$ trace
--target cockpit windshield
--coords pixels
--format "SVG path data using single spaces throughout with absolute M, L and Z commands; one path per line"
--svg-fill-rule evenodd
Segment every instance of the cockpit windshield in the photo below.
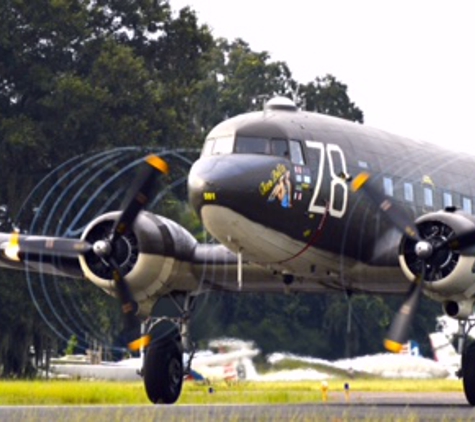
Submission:
M 207 139 L 203 147 L 202 156 L 215 155 L 225 154 L 229 154 L 233 152 L 234 140 L 234 136 L 223 136 L 225 137 L 211 138 Z
M 236 139 L 235 153 L 240 154 L 269 154 L 269 141 L 267 138 L 238 136 Z
M 305 165 L 301 143 L 296 140 L 292 140 L 273 138 L 242 136 L 238 135 L 235 139 L 231 136 L 212 138 L 207 139 L 203 148 L 202 156 L 236 153 L 234 154 L 259 154 L 277 156 L 286 158 L 299 165 Z
M 273 139 L 258 137 L 237 136 L 236 139 L 235 153 L 244 154 L 261 154 L 286 157 L 289 158 L 289 149 L 287 140 L 283 139 Z

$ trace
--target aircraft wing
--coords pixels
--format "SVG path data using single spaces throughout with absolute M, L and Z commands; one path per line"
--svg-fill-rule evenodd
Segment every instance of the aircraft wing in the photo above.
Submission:
M 246 349 L 242 350 L 238 350 L 230 352 L 221 353 L 217 353 L 198 355 L 193 358 L 193 367 L 197 368 L 201 366 L 216 366 L 225 365 L 230 363 L 239 361 L 240 359 L 247 358 L 252 358 L 258 355 L 259 351 L 255 349 Z
M 291 354 L 273 354 L 269 359 L 275 369 L 290 368 L 310 368 L 320 372 L 338 377 L 389 378 L 444 378 L 450 375 L 450 372 L 446 366 L 427 358 L 402 354 L 383 353 L 340 360 L 332 362 L 317 358 L 296 356 Z
M 369 372 L 354 369 L 350 367 L 342 367 L 332 362 L 322 359 L 301 357 L 290 354 L 274 354 L 268 359 L 272 363 L 273 369 L 277 370 L 284 369 L 295 369 L 304 367 L 315 370 L 322 373 L 337 377 L 361 377 L 366 378 L 375 376 Z

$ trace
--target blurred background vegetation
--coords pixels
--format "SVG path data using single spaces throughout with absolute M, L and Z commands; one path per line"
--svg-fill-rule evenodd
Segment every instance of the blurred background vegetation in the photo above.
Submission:
M 0 5 L 0 203 L 7 204 L 15 224 L 28 231 L 71 233 L 82 224 L 75 220 L 75 227 L 53 218 L 68 206 L 73 214 L 77 205 L 67 205 L 71 198 L 78 202 L 91 198 L 98 181 L 86 176 L 91 168 L 81 165 L 88 159 L 90 167 L 104 159 L 109 170 L 100 177 L 106 178 L 147 150 L 184 151 L 177 159 L 176 187 L 165 195 L 158 211 L 175 217 L 201 240 L 206 238 L 199 221 L 186 205 L 186 171 L 197 156 L 207 132 L 222 120 L 239 113 L 261 109 L 264 101 L 277 93 L 292 98 L 301 108 L 337 116 L 363 123 L 364 113 L 349 98 L 346 85 L 332 75 L 316 75 L 313 81 L 296 81 L 286 62 L 272 60 L 267 51 L 254 51 L 246 41 L 214 38 L 206 24 L 199 24 L 195 12 L 187 8 L 174 12 L 169 2 L 161 0 L 3 0 Z M 264 353 L 280 350 L 329 358 L 378 352 L 382 350 L 381 340 L 393 313 L 403 299 L 374 296 L 334 294 L 318 295 L 213 294 L 200 298 L 192 328 L 195 340 L 204 345 L 206 340 L 220 336 L 233 336 L 254 340 Z M 0 275 L 0 376 L 19 377 L 32 375 L 29 357 L 64 351 L 73 335 L 79 340 L 75 348 L 79 353 L 96 341 L 110 346 L 116 342 L 119 319 L 116 302 L 90 284 L 1 270 Z M 421 343 L 423 351 L 428 352 L 427 332 L 433 330 L 439 306 L 424 300 L 413 328 L 412 337 Z M 114 190 L 119 193 L 131 176 L 125 171 Z M 92 204 L 87 212 L 94 214 L 99 209 Z M 65 183 L 69 194 L 58 193 Z M 114 197 L 107 204 L 114 207 Z M 86 184 L 89 190 L 80 190 Z

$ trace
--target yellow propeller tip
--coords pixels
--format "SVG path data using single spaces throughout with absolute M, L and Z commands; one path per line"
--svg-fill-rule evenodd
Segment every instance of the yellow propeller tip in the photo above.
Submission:
M 400 353 L 402 349 L 403 345 L 395 341 L 386 339 L 384 342 L 384 345 L 385 349 L 391 352 L 396 353 Z
M 167 174 L 169 173 L 169 168 L 167 162 L 166 162 L 158 156 L 152 154 L 147 157 L 146 158 L 145 160 L 148 164 L 162 172 L 162 173 Z
M 151 340 L 151 336 L 150 335 L 146 335 L 141 337 L 140 338 L 129 343 L 128 346 L 129 350 L 134 351 L 138 351 L 146 347 L 150 344 Z
M 18 231 L 14 231 L 11 235 L 10 240 L 4 251 L 5 256 L 9 259 L 13 261 L 20 261 L 19 254 L 20 249 L 19 244 L 19 233 Z
M 351 183 L 351 189 L 355 192 L 362 188 L 367 181 L 368 181 L 370 177 L 369 173 L 365 172 L 362 172 L 355 177 Z

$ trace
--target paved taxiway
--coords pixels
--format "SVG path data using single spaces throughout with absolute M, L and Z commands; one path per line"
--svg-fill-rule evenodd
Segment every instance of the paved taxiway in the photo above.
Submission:
M 328 403 L 287 405 L 221 405 L 129 406 L 37 406 L 33 407 L 19 406 L 8 406 L 0 407 L 0 421 L 49 421 L 53 420 L 73 422 L 78 421 L 129 421 L 133 422 L 162 421 L 293 421 L 325 421 L 329 420 L 350 421 L 358 420 L 385 421 L 424 421 L 429 420 L 460 421 L 475 420 L 475 409 L 467 405 L 463 393 L 352 393 L 348 403 L 342 393 L 330 395 Z

